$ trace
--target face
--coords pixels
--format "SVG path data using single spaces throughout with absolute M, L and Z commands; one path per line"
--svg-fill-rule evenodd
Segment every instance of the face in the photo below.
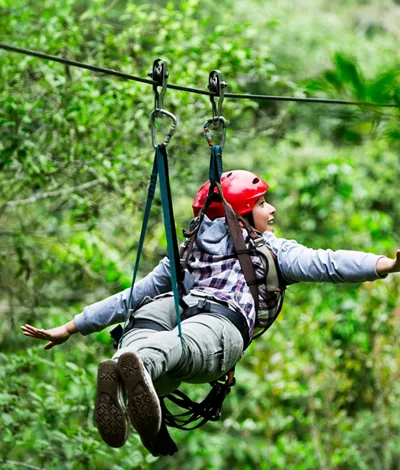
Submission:
M 271 205 L 266 202 L 263 195 L 260 199 L 258 199 L 253 209 L 252 213 L 254 221 L 255 229 L 260 232 L 271 231 L 269 232 L 274 232 L 274 229 L 270 226 L 273 222 L 274 218 L 275 208 Z

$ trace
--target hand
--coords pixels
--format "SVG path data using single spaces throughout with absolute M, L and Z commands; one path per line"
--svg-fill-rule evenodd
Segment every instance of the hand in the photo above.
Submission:
M 396 255 L 394 259 L 392 259 L 384 257 L 379 258 L 377 264 L 376 268 L 379 275 L 385 275 L 391 273 L 395 273 L 400 272 L 400 249 L 396 250 Z
M 47 330 L 43 329 L 39 329 L 27 324 L 25 326 L 21 326 L 21 329 L 24 335 L 38 339 L 48 341 L 44 348 L 46 350 L 50 349 L 56 345 L 61 344 L 67 341 L 71 335 L 76 332 L 75 324 L 71 322 L 61 326 Z

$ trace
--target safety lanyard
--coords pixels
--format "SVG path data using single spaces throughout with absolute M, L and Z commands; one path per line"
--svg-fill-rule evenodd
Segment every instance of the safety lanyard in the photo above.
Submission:
M 152 204 L 154 197 L 158 175 L 159 175 L 162 206 L 165 230 L 167 241 L 167 251 L 170 264 L 171 282 L 173 293 L 179 337 L 182 343 L 181 318 L 179 304 L 182 291 L 182 284 L 184 277 L 184 272 L 180 264 L 172 202 L 169 180 L 169 175 L 167 155 L 165 145 L 161 144 L 155 147 L 155 154 L 144 215 L 135 264 L 130 292 L 128 302 L 126 305 L 126 320 L 124 328 L 124 333 L 129 320 L 129 312 L 132 307 L 132 303 L 133 291 L 137 275 L 139 265 Z M 122 348 L 122 338 L 120 345 Z
M 216 187 L 216 183 L 220 183 L 222 172 L 223 171 L 222 166 L 222 149 L 220 145 L 216 146 L 211 146 L 211 151 L 209 171 L 210 188 L 209 193 L 213 192 L 215 187 Z
M 154 109 L 150 118 L 152 143 L 155 153 L 142 226 L 129 297 L 126 306 L 126 319 L 121 340 L 119 346 L 121 348 L 126 328 L 129 322 L 130 311 L 133 306 L 132 303 L 133 292 L 146 233 L 151 208 L 154 197 L 158 174 L 160 178 L 160 189 L 164 223 L 165 230 L 167 241 L 167 252 L 170 263 L 171 285 L 173 293 L 179 337 L 183 345 L 183 341 L 181 327 L 181 318 L 179 306 L 183 294 L 183 290 L 184 271 L 180 263 L 172 201 L 169 179 L 168 160 L 166 148 L 174 133 L 177 122 L 176 117 L 171 113 L 163 109 L 163 102 L 168 80 L 167 63 L 164 59 L 156 59 L 153 64 L 153 69 L 151 73 L 152 78 L 156 83 L 153 87 L 155 99 Z M 172 120 L 171 126 L 162 144 L 156 145 L 156 133 L 155 120 L 163 115 Z M 162 91 L 158 91 L 158 86 L 162 86 Z
M 181 318 L 179 306 L 183 291 L 182 285 L 184 277 L 184 272 L 180 263 L 175 224 L 169 180 L 167 157 L 166 147 L 162 144 L 156 147 L 155 158 L 158 166 L 160 179 L 160 186 L 164 223 L 167 241 L 167 250 L 170 263 L 171 282 L 172 286 L 179 337 L 183 345 L 181 326 Z

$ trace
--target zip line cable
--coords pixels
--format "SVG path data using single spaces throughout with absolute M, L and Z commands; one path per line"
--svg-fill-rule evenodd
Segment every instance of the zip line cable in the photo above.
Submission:
M 83 63 L 76 61 L 31 50 L 0 43 L 0 49 L 31 56 L 56 62 L 67 65 L 85 69 L 96 72 L 118 77 L 123 79 L 130 80 L 152 85 L 158 85 L 156 81 L 139 77 L 129 74 L 106 68 Z M 271 101 L 284 101 L 306 103 L 316 103 L 331 104 L 350 105 L 380 107 L 391 107 L 395 108 L 400 107 L 396 104 L 379 104 L 368 102 L 343 100 L 337 99 L 307 98 L 289 97 L 283 96 L 263 95 L 228 93 L 224 93 L 224 97 L 238 99 L 248 99 L 258 101 L 264 100 Z M 208 91 L 195 88 L 176 85 L 167 83 L 167 88 L 197 94 L 209 96 L 217 96 L 216 94 Z

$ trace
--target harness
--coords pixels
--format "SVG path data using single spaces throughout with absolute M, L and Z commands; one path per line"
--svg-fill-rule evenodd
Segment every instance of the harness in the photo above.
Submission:
M 168 172 L 168 165 L 166 147 L 175 129 L 176 117 L 162 108 L 167 79 L 166 62 L 161 59 L 154 61 L 152 78 L 159 83 L 153 87 L 155 95 L 155 108 L 151 115 L 152 144 L 155 149 L 155 154 L 148 195 L 128 304 L 127 320 L 123 330 L 120 325 L 110 333 L 121 348 L 123 335 L 132 328 L 148 328 L 160 331 L 165 329 L 155 322 L 145 319 L 135 320 L 131 310 L 132 296 L 151 206 L 154 196 L 156 182 L 159 175 L 165 229 L 167 237 L 168 256 L 170 260 L 171 278 L 179 335 L 182 342 L 181 321 L 200 313 L 217 313 L 226 317 L 236 326 L 242 336 L 245 350 L 251 341 L 245 316 L 224 305 L 216 303 L 215 299 L 200 299 L 196 306 L 190 308 L 182 298 L 190 291 L 191 283 L 190 276 L 186 268 L 195 243 L 198 232 L 208 207 L 214 201 L 222 202 L 224 208 L 228 229 L 233 241 L 235 255 L 238 259 L 244 276 L 253 298 L 257 317 L 256 326 L 263 330 L 252 339 L 266 332 L 278 314 L 282 305 L 285 286 L 281 277 L 275 256 L 265 245 L 265 241 L 242 217 L 238 215 L 224 197 L 221 184 L 222 164 L 222 151 L 225 140 L 227 123 L 222 115 L 223 89 L 226 85 L 222 78 L 222 73 L 216 70 L 210 72 L 208 88 L 219 97 L 218 110 L 213 94 L 210 98 L 214 116 L 204 123 L 204 133 L 211 151 L 209 173 L 210 186 L 206 200 L 198 215 L 184 235 L 187 239 L 184 250 L 179 253 L 177 243 Z M 235 384 L 234 367 L 220 379 L 210 383 L 212 389 L 202 402 L 197 403 L 178 390 L 160 400 L 164 418 L 166 425 L 186 430 L 198 428 L 208 421 L 216 421 L 220 419 L 223 401 Z M 259 293 L 260 284 L 267 285 L 267 294 L 278 298 L 275 317 L 271 322 L 270 315 L 260 312 Z M 167 136 L 162 144 L 156 145 L 154 119 L 162 114 L 172 119 L 172 125 Z M 260 256 L 266 279 L 257 279 L 251 256 Z M 213 145 L 209 125 L 222 126 L 221 145 Z M 186 411 L 174 415 L 167 407 L 165 402 L 166 398 Z M 246 228 L 250 239 L 246 243 L 243 237 L 241 225 Z M 162 86 L 162 92 L 158 93 L 157 86 Z M 184 310 L 181 316 L 179 306 Z
M 266 292 L 267 302 L 269 302 L 269 309 L 256 311 L 256 328 L 258 331 L 253 335 L 252 340 L 256 339 L 265 333 L 279 314 L 283 304 L 285 292 L 287 285 L 281 274 L 275 254 L 265 246 L 265 240 L 261 237 L 251 239 L 249 250 L 251 254 L 259 257 L 262 263 L 264 272 L 264 279 L 263 283 L 266 288 Z M 274 309 L 273 319 L 271 321 L 270 309 Z

